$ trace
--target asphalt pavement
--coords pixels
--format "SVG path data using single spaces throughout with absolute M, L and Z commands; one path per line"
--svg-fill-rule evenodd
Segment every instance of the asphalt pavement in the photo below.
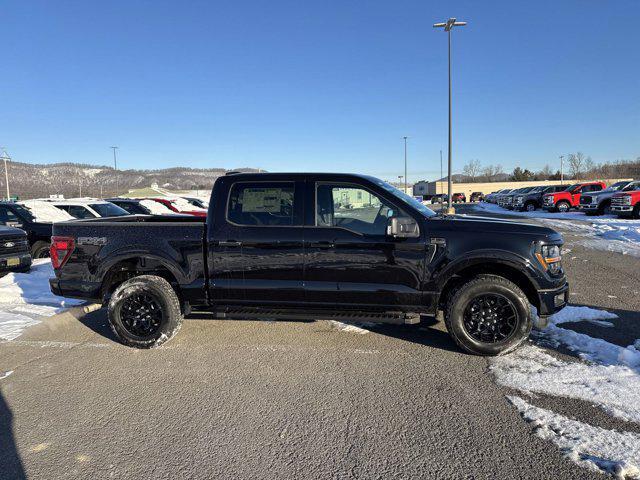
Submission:
M 0 477 L 7 478 L 445 478 L 602 478 L 564 458 L 556 446 L 539 438 L 504 397 L 511 392 L 495 383 L 487 372 L 487 360 L 459 352 L 441 324 L 375 327 L 367 334 L 344 331 L 327 321 L 305 322 L 233 321 L 212 319 L 203 314 L 192 315 L 172 341 L 157 350 L 135 350 L 114 342 L 103 309 L 84 315 L 77 309 L 47 319 L 12 342 L 0 343 L 0 372 L 14 371 L 0 382 Z M 571 251 L 564 262 L 572 285 L 572 302 L 609 309 L 621 315 L 618 328 L 592 332 L 621 345 L 640 335 L 635 317 L 638 310 L 638 259 L 589 249 L 575 243 L 569 231 L 564 234 Z M 537 404 L 605 428 L 619 428 L 618 422 L 582 401 L 540 396 Z

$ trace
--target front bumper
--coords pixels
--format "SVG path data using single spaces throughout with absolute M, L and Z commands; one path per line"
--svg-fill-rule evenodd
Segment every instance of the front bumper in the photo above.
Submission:
M 616 212 L 632 212 L 635 206 L 631 205 L 612 205 L 611 207 L 611 211 Z
M 569 285 L 567 281 L 565 284 L 558 288 L 538 291 L 540 308 L 537 314 L 541 317 L 549 316 L 559 311 L 567 305 L 569 298 Z
M 32 262 L 31 255 L 27 252 L 22 252 L 16 253 L 7 254 L 0 256 L 0 271 L 26 270 L 31 266 Z

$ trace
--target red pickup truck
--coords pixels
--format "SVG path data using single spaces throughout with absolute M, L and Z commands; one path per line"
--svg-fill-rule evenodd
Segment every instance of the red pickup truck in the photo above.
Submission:
M 621 217 L 625 216 L 637 219 L 640 218 L 640 183 L 635 183 L 624 189 L 624 191 L 614 194 L 611 200 L 611 212 Z
M 603 182 L 597 181 L 599 182 L 592 182 L 580 183 L 571 185 L 562 191 L 558 192 L 544 194 L 542 200 L 542 209 L 549 211 L 567 212 L 572 208 L 579 207 L 581 193 L 600 191 L 606 188 L 606 184 Z

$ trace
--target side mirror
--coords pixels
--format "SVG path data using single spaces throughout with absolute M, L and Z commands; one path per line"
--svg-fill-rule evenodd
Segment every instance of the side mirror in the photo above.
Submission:
M 420 234 L 417 222 L 412 217 L 395 217 L 390 219 L 387 229 L 388 235 L 397 238 L 417 238 Z

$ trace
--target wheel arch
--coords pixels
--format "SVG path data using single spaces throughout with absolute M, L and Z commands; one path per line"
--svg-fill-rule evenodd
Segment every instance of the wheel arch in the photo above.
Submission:
M 106 268 L 101 288 L 101 296 L 106 301 L 117 287 L 125 281 L 131 278 L 142 275 L 154 275 L 163 278 L 169 282 L 180 298 L 181 296 L 179 283 L 180 274 L 169 262 L 164 259 L 147 255 L 143 255 L 119 259 Z
M 449 296 L 457 287 L 480 275 L 495 275 L 508 279 L 518 286 L 523 292 L 531 304 L 540 310 L 540 300 L 535 283 L 530 276 L 526 273 L 524 267 L 510 262 L 495 260 L 488 261 L 484 260 L 459 266 L 448 274 L 440 289 L 437 305 L 442 309 L 446 303 Z

